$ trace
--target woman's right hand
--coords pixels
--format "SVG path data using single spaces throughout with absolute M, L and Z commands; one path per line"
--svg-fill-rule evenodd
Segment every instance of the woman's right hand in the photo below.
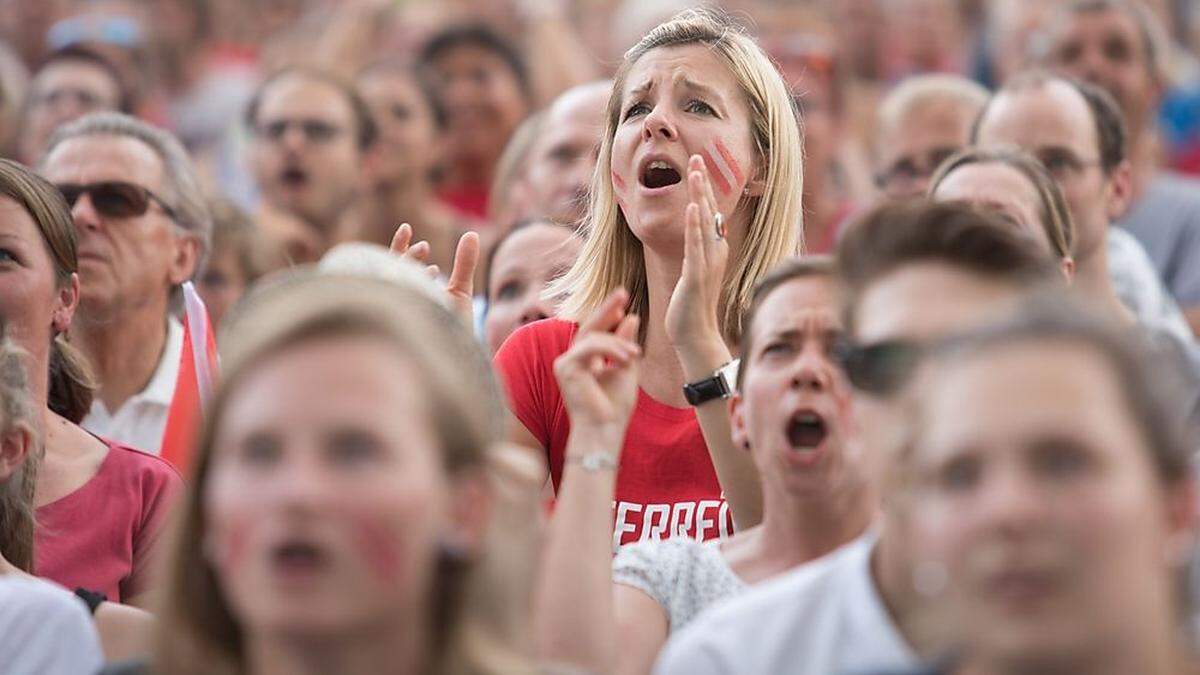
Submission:
M 619 448 L 637 399 L 639 362 L 641 349 L 637 342 L 638 316 L 625 313 L 628 295 L 623 289 L 616 289 L 581 326 L 571 347 L 555 360 L 554 369 L 573 430 L 585 430 L 589 434 L 605 434 Z

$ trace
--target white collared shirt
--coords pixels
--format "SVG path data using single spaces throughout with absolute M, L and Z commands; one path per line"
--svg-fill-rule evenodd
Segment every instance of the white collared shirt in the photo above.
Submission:
M 94 401 L 87 416 L 83 419 L 81 426 L 94 434 L 151 454 L 159 454 L 168 412 L 175 388 L 183 345 L 183 331 L 181 322 L 172 316 L 168 320 L 166 341 L 158 366 L 144 390 L 131 397 L 114 413 L 110 413 L 98 396 Z
M 803 675 L 828 675 L 911 668 L 921 664 L 894 624 L 883 603 L 870 570 L 870 558 L 878 537 L 869 533 L 837 551 L 769 581 L 754 586 L 737 597 L 720 604 L 700 616 L 669 641 L 654 670 L 656 675 L 776 674 Z

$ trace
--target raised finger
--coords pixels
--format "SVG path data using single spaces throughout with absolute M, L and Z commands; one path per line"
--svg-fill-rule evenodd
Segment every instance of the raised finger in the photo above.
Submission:
M 473 294 L 473 287 L 475 271 L 479 260 L 479 236 L 476 232 L 468 231 L 460 237 L 455 253 L 455 257 L 448 285 L 447 290 L 469 297 Z
M 397 229 L 393 236 L 389 247 L 390 251 L 396 254 L 404 254 L 410 245 L 413 234 L 411 226 L 407 223 L 402 223 Z
M 625 307 L 628 301 L 628 294 L 622 287 L 613 290 L 601 304 L 586 320 L 581 323 L 579 332 L 580 336 L 595 332 L 611 332 L 619 323 L 625 313 Z
M 427 242 L 422 240 L 413 245 L 404 253 L 405 257 L 420 263 L 426 263 L 430 254 L 430 246 Z

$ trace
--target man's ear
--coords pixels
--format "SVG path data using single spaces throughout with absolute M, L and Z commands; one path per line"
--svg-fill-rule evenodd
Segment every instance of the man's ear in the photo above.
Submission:
M 729 398 L 729 408 L 732 439 L 736 447 L 749 450 L 749 438 L 748 427 L 744 412 L 744 402 L 740 394 L 736 393 Z
M 201 242 L 199 236 L 192 232 L 188 232 L 182 235 L 175 237 L 176 247 L 169 271 L 169 280 L 172 287 L 176 286 L 193 278 L 197 271 L 201 253 Z
M 1110 222 L 1118 220 L 1125 215 L 1132 201 L 1132 164 L 1125 159 L 1110 172 L 1105 198 L 1106 202 L 1106 211 Z
M 12 430 L 0 437 L 0 482 L 7 481 L 21 468 L 34 445 L 34 436 L 30 427 L 24 424 L 14 424 Z

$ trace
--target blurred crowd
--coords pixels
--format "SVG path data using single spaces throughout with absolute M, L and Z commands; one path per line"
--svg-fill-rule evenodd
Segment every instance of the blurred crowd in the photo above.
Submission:
M 1200 4 L 1194 0 L 4 0 L 0 0 L 0 671 L 7 673 L 756 673 L 867 674 L 1200 673 L 1200 556 L 1194 464 L 1200 423 Z

